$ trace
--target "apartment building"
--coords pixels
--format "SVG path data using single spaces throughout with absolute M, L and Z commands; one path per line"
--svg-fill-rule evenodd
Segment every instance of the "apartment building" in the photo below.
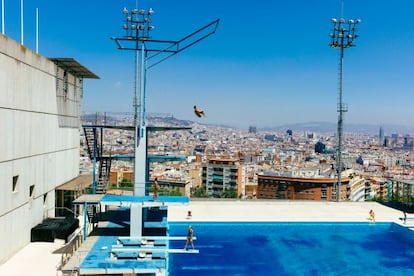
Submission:
M 336 187 L 337 179 L 328 177 L 308 177 L 286 176 L 267 174 L 259 174 L 258 178 L 257 199 L 273 199 L 296 200 L 305 200 L 332 201 L 336 200 Z M 344 178 L 341 182 L 341 201 L 347 200 L 348 196 L 347 189 L 349 181 L 349 178 Z
M 223 158 L 209 157 L 206 162 L 202 164 L 202 186 L 205 187 L 207 194 L 213 197 L 221 197 L 222 193 L 228 190 L 232 190 L 237 191 L 237 195 L 245 195 L 245 187 L 244 183 L 245 175 L 245 171 L 244 167 L 240 164 L 240 160 L 237 158 Z

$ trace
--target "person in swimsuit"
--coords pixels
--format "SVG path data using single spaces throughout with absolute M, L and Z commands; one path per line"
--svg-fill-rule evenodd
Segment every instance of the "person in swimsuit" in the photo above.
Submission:
M 191 225 L 190 226 L 189 224 L 188 229 L 187 237 L 185 245 L 184 250 L 187 250 L 187 247 L 189 243 L 191 243 L 193 251 L 195 248 L 193 240 L 194 234 L 194 233 L 193 229 Z
M 159 188 L 158 179 L 159 178 L 155 177 L 154 182 L 153 192 L 154 196 L 154 201 L 157 201 L 158 199 L 158 192 Z
M 371 222 L 375 222 L 375 214 L 373 210 L 370 210 L 369 214 L 369 218 Z
M 196 105 L 194 105 L 194 112 L 197 117 L 203 117 L 203 116 L 205 117 L 206 115 L 204 110 L 198 109 Z

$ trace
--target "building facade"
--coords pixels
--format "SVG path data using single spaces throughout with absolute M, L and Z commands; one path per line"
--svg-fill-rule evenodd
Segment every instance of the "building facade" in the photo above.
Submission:
M 414 180 L 400 180 L 395 179 L 387 181 L 387 184 L 389 184 L 391 191 L 391 198 L 394 202 L 398 202 L 402 205 L 404 210 L 412 212 L 414 209 Z
M 258 175 L 257 199 L 271 199 L 294 200 L 308 200 L 329 201 L 333 201 L 335 198 L 335 186 L 338 181 L 334 178 L 320 178 L 298 177 L 293 177 L 270 175 L 262 175 Z M 349 178 L 344 178 L 341 182 L 341 200 L 343 201 L 348 199 L 348 193 L 347 189 L 349 181 Z
M 238 196 L 245 194 L 244 187 L 244 178 L 245 171 L 240 164 L 240 160 L 236 158 L 209 158 L 206 162 L 202 164 L 202 185 L 206 190 L 207 194 L 212 197 L 221 197 L 222 193 L 228 190 L 232 190 L 236 191 Z
M 30 242 L 31 228 L 42 222 L 44 218 L 53 217 L 55 213 L 55 188 L 79 176 L 80 128 L 80 107 L 83 90 L 82 82 L 84 77 L 93 78 L 98 78 L 73 59 L 48 59 L 30 50 L 4 35 L 0 35 L 0 186 L 2 191 L 0 195 L 0 242 L 2 250 L 0 250 L 0 263 L 4 262 L 13 254 Z

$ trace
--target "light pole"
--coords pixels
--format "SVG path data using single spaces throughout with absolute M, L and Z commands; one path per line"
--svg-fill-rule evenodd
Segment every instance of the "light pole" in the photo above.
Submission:
M 341 184 L 342 162 L 342 147 L 343 125 L 343 113 L 347 111 L 347 105 L 343 103 L 342 99 L 343 95 L 343 69 L 344 49 L 349 48 L 355 46 L 354 41 L 358 36 L 356 33 L 357 26 L 361 21 L 360 19 L 354 20 L 350 19 L 347 21 L 343 18 L 335 19 L 337 18 L 332 18 L 331 21 L 333 25 L 333 31 L 330 35 L 331 39 L 331 43 L 330 44 L 331 48 L 335 48 L 340 49 L 339 64 L 339 85 L 337 110 L 338 114 L 337 139 L 337 146 L 336 169 L 337 178 L 338 180 L 336 190 L 336 198 L 338 202 L 341 200 Z
M 148 10 L 135 8 L 131 10 L 124 8 L 122 12 L 125 17 L 123 27 L 125 31 L 124 39 L 131 41 L 133 50 L 135 51 L 135 65 L 134 98 L 133 102 L 134 112 L 135 140 L 134 141 L 135 145 L 134 172 L 134 195 L 145 195 L 147 178 L 146 172 L 148 168 L 146 152 L 146 112 L 145 108 L 146 92 L 146 61 L 147 52 L 145 42 L 150 40 L 149 33 L 155 28 L 149 24 L 154 11 L 152 8 Z M 138 148 L 139 144 L 142 147 Z M 139 54 L 141 51 L 141 57 Z
M 150 38 L 149 33 L 155 28 L 149 23 L 151 22 L 150 18 L 155 11 L 151 8 L 147 11 L 143 9 L 137 10 L 139 9 L 135 8 L 130 11 L 126 7 L 122 11 L 125 17 L 123 28 L 125 31 L 125 38 L 135 41 L 135 84 L 133 105 L 134 109 L 134 125 L 137 126 L 140 121 L 140 125 L 144 125 L 145 115 L 144 116 L 145 111 L 142 107 L 146 104 L 142 101 L 145 95 L 141 95 L 140 101 L 138 104 L 139 91 L 145 91 L 142 86 L 145 84 L 143 78 L 139 78 L 140 60 L 142 64 L 141 67 L 146 67 L 142 65 L 144 65 L 145 59 L 139 59 L 139 51 L 145 54 L 145 46 L 144 42 Z M 141 107 L 139 111 L 140 114 L 138 122 L 138 106 Z M 145 76 L 145 71 L 140 74 Z

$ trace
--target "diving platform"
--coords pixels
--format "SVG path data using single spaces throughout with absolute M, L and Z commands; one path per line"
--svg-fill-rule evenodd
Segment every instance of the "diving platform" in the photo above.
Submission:
M 187 159 L 187 157 L 186 156 L 174 155 L 149 155 L 147 158 L 149 162 L 158 162 L 177 161 L 186 161 Z M 118 154 L 116 155 L 111 155 L 110 159 L 111 158 L 113 160 L 119 160 L 130 161 L 135 159 L 135 156 L 133 155 L 124 155 Z
M 83 128 L 87 128 L 104 129 L 104 128 L 111 129 L 117 129 L 131 131 L 135 131 L 136 126 L 130 125 L 132 126 L 124 125 L 91 125 L 85 124 L 87 125 L 82 125 Z M 177 126 L 148 126 L 146 127 L 149 132 L 158 131 L 165 131 L 184 130 L 189 130 L 193 129 L 191 127 Z
M 165 206 L 171 204 L 189 204 L 189 198 L 185 196 L 158 196 L 158 199 L 155 201 L 153 196 L 149 195 L 147 196 L 111 195 L 105 195 L 100 199 L 100 203 L 104 205 L 129 207 L 134 204 L 141 204 L 147 207 L 156 207 Z
M 164 259 L 168 257 L 168 254 L 198 254 L 200 250 L 194 249 L 190 249 L 190 250 L 178 248 L 169 248 L 168 244 L 167 242 L 171 240 L 185 240 L 188 238 L 184 236 L 173 237 L 167 236 L 145 236 L 147 237 L 135 238 L 123 237 L 119 237 L 116 244 L 111 246 L 110 257 L 106 260 L 112 260 L 110 261 L 119 260 L 133 259 L 138 260 L 145 260 Z
M 181 240 L 185 240 L 188 238 L 185 236 L 144 236 L 140 237 L 120 237 L 118 238 L 119 242 L 124 243 L 135 242 L 139 242 L 146 241 L 143 243 L 157 240 L 171 241 L 174 240 L 174 241 Z M 196 240 L 196 237 L 193 237 L 193 240 Z
M 154 197 L 150 195 L 146 196 L 120 195 L 114 195 L 92 194 L 86 194 L 81 196 L 74 200 L 72 204 L 77 205 L 81 205 L 88 204 L 86 205 L 100 204 L 110 206 L 118 206 L 129 207 L 133 204 L 142 204 L 148 207 L 157 207 L 166 206 L 170 204 L 189 204 L 189 198 L 185 196 L 158 196 L 158 200 L 154 200 Z
M 195 249 L 187 249 L 189 250 L 183 249 L 160 248 L 154 247 L 144 247 L 130 248 L 132 247 L 124 248 L 120 248 L 114 247 L 116 248 L 112 248 L 111 253 L 120 253 L 118 252 L 124 253 L 131 252 L 135 252 L 139 253 L 142 252 L 157 253 L 155 252 L 162 253 L 199 253 L 199 250 Z

